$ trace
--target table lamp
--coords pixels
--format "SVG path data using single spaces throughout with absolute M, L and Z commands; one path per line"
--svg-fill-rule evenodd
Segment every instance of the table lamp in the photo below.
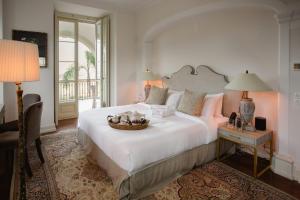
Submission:
M 144 86 L 145 98 L 146 100 L 148 97 L 150 92 L 151 86 L 149 83 L 149 81 L 153 80 L 157 80 L 157 78 L 148 68 L 143 72 L 142 76 L 142 80 L 147 81 L 146 85 Z
M 225 86 L 225 89 L 232 90 L 241 91 L 243 92 L 242 97 L 239 108 L 240 113 L 242 122 L 242 128 L 250 131 L 254 131 L 255 130 L 251 123 L 252 123 L 253 118 L 255 109 L 255 105 L 252 99 L 253 98 L 248 98 L 248 91 L 254 92 L 258 92 L 271 91 L 273 90 L 259 78 L 256 74 L 252 73 L 248 73 L 248 69 L 246 72 L 247 73 L 243 73 L 238 76 L 231 81 L 230 83 Z
M 35 81 L 39 80 L 40 74 L 38 46 L 34 44 L 24 42 L 8 40 L 0 40 L 0 82 L 8 82 L 15 83 L 17 87 L 16 94 L 17 92 L 18 115 L 19 137 L 19 144 L 20 174 L 20 190 L 19 199 L 26 199 L 26 193 L 25 170 L 25 163 L 24 154 L 26 146 L 25 143 L 25 139 L 23 123 L 23 101 L 22 99 L 23 91 L 21 88 L 21 83 L 28 81 Z

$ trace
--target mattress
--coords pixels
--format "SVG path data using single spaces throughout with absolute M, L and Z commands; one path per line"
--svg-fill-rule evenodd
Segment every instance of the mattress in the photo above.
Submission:
M 152 117 L 151 107 L 144 104 L 129 105 L 96 109 L 80 113 L 78 125 L 100 149 L 121 168 L 128 172 L 128 175 L 134 174 L 145 166 L 150 164 L 176 155 L 204 144 L 209 144 L 217 139 L 217 128 L 219 124 L 227 121 L 227 118 L 208 118 L 191 116 L 183 113 L 177 112 L 168 117 L 162 118 Z M 127 111 L 137 111 L 146 115 L 150 122 L 148 129 L 136 131 L 116 130 L 111 128 L 107 123 L 106 116 L 116 114 Z

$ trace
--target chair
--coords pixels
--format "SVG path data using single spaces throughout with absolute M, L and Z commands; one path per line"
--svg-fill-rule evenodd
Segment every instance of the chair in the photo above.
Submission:
M 28 155 L 28 151 L 27 150 L 34 141 L 36 146 L 36 147 L 39 158 L 42 163 L 44 163 L 44 159 L 41 148 L 40 131 L 41 118 L 43 105 L 43 102 L 40 102 L 32 104 L 25 110 L 24 115 L 24 131 L 26 139 L 25 158 L 25 165 L 27 173 L 30 177 L 32 176 L 32 172 L 30 167 Z
M 41 99 L 40 95 L 36 94 L 27 94 L 23 96 L 23 112 L 25 112 L 25 111 L 30 105 L 41 101 Z M 18 125 L 18 120 L 13 120 L 15 121 L 8 122 L 2 125 L 0 125 L 0 134 L 7 131 L 17 131 L 19 130 Z
M 41 101 L 41 99 L 40 95 L 36 94 L 27 94 L 23 96 L 23 109 L 24 113 L 25 111 L 30 105 Z
M 32 177 L 32 172 L 29 163 L 28 152 L 28 148 L 34 141 L 37 149 L 38 155 L 42 163 L 44 163 L 43 155 L 41 150 L 40 129 L 42 111 L 43 103 L 39 101 L 41 100 L 40 96 L 36 94 L 28 94 L 23 96 L 24 124 L 24 133 L 26 138 L 25 145 L 26 143 L 25 154 L 25 165 L 28 176 Z M 18 121 L 14 121 L 6 124 L 3 129 L 4 129 L 8 132 L 0 133 L 0 149 L 6 150 L 15 149 L 18 145 L 19 132 L 18 131 Z

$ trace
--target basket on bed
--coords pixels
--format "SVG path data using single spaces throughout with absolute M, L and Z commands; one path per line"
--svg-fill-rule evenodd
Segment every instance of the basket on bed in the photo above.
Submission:
M 126 130 L 141 130 L 147 128 L 149 123 L 149 120 L 147 120 L 147 122 L 143 124 L 131 124 L 133 125 L 126 124 L 122 124 L 120 123 L 116 124 L 108 121 L 109 126 L 115 129 Z
M 149 120 L 145 119 L 143 114 L 142 114 L 135 112 L 134 113 L 130 112 L 126 112 L 119 115 L 112 116 L 108 116 L 107 119 L 109 126 L 115 129 L 126 130 L 141 130 L 147 128 L 149 124 Z

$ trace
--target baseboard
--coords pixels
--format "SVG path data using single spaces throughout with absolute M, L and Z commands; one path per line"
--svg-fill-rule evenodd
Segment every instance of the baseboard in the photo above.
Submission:
M 41 135 L 52 132 L 55 132 L 56 131 L 56 127 L 54 123 L 52 125 L 48 126 L 41 127 L 40 134 L 41 132 Z
M 287 178 L 291 180 L 295 180 L 294 167 L 294 161 L 290 158 L 289 157 L 276 154 L 273 156 L 272 163 L 272 169 L 275 173 Z

